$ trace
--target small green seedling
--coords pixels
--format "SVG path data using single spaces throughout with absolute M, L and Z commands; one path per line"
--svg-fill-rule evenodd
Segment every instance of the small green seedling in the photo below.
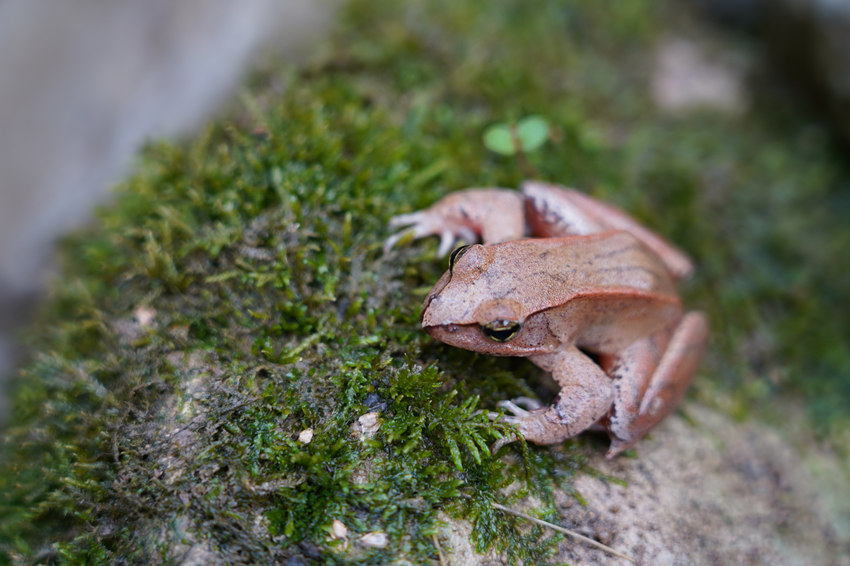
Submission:
M 548 140 L 550 128 L 548 122 L 541 116 L 533 115 L 524 118 L 515 123 L 497 123 L 488 127 L 483 134 L 483 143 L 487 148 L 496 153 L 507 156 L 515 156 L 524 173 L 530 177 L 538 177 L 536 168 L 527 160 L 527 154 L 540 148 Z
M 507 156 L 515 155 L 519 153 L 528 153 L 539 149 L 547 140 L 549 133 L 549 123 L 541 116 L 534 115 L 523 118 L 516 123 L 496 123 L 487 128 L 483 135 L 483 141 L 485 146 L 492 151 Z

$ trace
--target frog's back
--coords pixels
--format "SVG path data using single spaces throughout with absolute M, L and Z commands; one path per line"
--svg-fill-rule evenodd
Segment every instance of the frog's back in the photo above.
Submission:
M 490 246 L 493 260 L 487 272 L 501 275 L 491 278 L 484 274 L 493 296 L 513 299 L 523 305 L 526 316 L 557 305 L 563 305 L 574 300 L 607 293 L 639 297 L 644 301 L 656 299 L 662 302 L 677 301 L 673 280 L 660 258 L 629 233 L 620 230 L 585 236 L 521 240 Z

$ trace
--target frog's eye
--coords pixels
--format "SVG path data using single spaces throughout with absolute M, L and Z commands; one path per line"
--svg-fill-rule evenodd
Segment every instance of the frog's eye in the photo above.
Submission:
M 473 245 L 465 245 L 457 248 L 452 252 L 450 256 L 449 267 L 450 271 L 452 271 L 456 263 Z
M 506 342 L 512 340 L 519 332 L 522 326 L 519 322 L 507 320 L 494 320 L 482 326 L 483 333 L 495 342 Z

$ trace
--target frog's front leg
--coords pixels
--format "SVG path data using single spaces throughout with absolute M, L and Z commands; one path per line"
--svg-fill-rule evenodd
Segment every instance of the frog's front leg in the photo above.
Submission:
M 497 243 L 523 238 L 525 231 L 525 221 L 522 195 L 516 191 L 505 189 L 468 189 L 447 195 L 429 208 L 416 212 L 393 217 L 390 222 L 390 227 L 407 228 L 385 240 L 384 249 L 388 250 L 400 240 L 411 235 L 415 239 L 433 235 L 440 235 L 441 242 L 438 254 L 445 255 L 451 250 L 456 240 L 461 239 L 469 243 L 475 243 L 480 237 L 485 244 Z
M 554 353 L 535 356 L 529 359 L 550 373 L 562 389 L 551 406 L 527 411 L 510 402 L 503 402 L 501 406 L 514 414 L 503 418 L 506 422 L 516 425 L 521 435 L 528 441 L 540 444 L 557 444 L 587 429 L 607 413 L 612 405 L 614 394 L 610 379 L 600 366 L 574 346 L 570 345 Z

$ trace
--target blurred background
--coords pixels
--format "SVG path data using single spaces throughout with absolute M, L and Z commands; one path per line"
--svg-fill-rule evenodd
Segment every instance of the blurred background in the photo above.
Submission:
M 94 205 L 108 197 L 109 187 L 126 173 L 138 149 L 146 140 L 177 136 L 192 130 L 233 92 L 256 57 L 276 53 L 295 61 L 326 33 L 333 10 L 333 0 L 247 0 L 236 3 L 224 0 L 134 0 L 116 3 L 84 0 L 58 4 L 49 0 L 6 0 L 0 3 L 0 376 L 0 390 L 12 369 L 15 330 L 31 311 L 49 272 L 51 249 L 57 237 L 91 217 Z

